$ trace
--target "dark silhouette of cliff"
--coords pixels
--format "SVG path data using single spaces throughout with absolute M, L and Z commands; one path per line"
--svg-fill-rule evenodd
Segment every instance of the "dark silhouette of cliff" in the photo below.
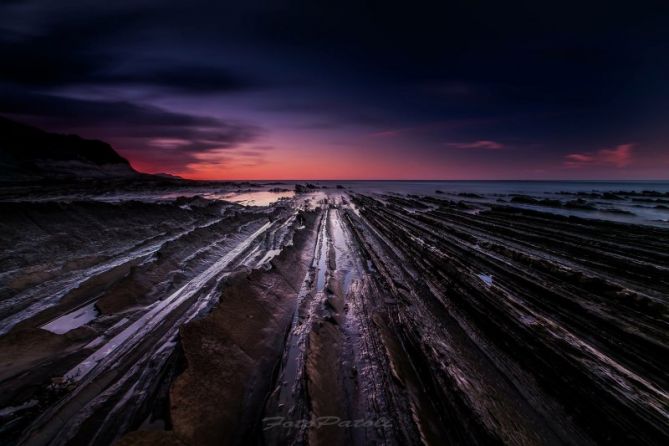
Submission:
M 55 178 L 62 179 L 134 177 L 141 175 L 134 170 L 126 159 L 121 156 L 107 143 L 97 140 L 88 140 L 75 135 L 67 135 L 47 132 L 32 126 L 16 122 L 0 116 L 0 181 L 24 181 Z

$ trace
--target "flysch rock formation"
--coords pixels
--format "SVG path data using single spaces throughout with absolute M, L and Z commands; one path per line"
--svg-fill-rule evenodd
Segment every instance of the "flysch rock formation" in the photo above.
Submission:
M 316 445 L 499 444 L 522 445 L 595 444 L 666 444 L 669 437 L 669 400 L 667 394 L 667 298 L 669 294 L 669 232 L 666 228 L 557 215 L 507 203 L 480 204 L 474 196 L 453 201 L 433 196 L 363 193 L 352 190 L 303 188 L 294 197 L 255 207 L 197 198 L 150 203 L 131 201 L 117 203 L 83 202 L 0 203 L 4 231 L 0 305 L 0 398 L 3 444 L 42 445 L 90 444 L 149 445 Z

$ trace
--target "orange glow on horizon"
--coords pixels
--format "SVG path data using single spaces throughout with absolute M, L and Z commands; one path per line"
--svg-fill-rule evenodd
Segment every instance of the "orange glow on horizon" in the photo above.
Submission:
M 347 146 L 325 146 L 315 150 L 309 142 L 295 138 L 288 141 L 282 141 L 281 146 L 274 145 L 274 149 L 265 151 L 253 151 L 253 147 L 244 146 L 232 149 L 217 150 L 196 155 L 196 159 L 180 169 L 164 169 L 150 158 L 132 159 L 132 153 L 128 153 L 132 166 L 140 172 L 153 173 L 166 173 L 179 176 L 186 179 L 201 180 L 361 180 L 395 179 L 402 180 L 421 178 L 451 178 L 458 172 L 437 162 L 417 159 L 414 154 L 405 152 L 389 153 L 388 149 L 379 147 L 369 147 L 365 150 Z

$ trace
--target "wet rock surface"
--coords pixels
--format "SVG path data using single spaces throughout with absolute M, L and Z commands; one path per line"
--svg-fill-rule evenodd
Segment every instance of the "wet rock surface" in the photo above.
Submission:
M 669 228 L 584 218 L 542 211 L 537 205 L 562 209 L 573 201 L 663 200 L 664 194 L 618 192 L 603 196 L 566 194 L 564 199 L 504 196 L 485 201 L 483 194 L 440 192 L 435 195 L 375 193 L 310 185 L 296 187 L 297 194 L 264 206 L 243 206 L 225 201 L 193 197 L 151 202 L 48 201 L 0 203 L 3 248 L 0 303 L 0 415 L 2 444 L 243 445 L 338 444 L 666 444 L 669 438 L 667 298 L 669 294 Z

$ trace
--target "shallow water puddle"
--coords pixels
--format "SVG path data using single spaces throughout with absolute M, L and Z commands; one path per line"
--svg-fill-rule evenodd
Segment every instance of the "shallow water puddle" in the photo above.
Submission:
M 323 219 L 321 227 L 321 232 L 318 240 L 317 279 L 316 291 L 319 292 L 323 291 L 325 286 L 327 269 L 328 246 L 327 223 L 327 212 L 326 217 Z
M 41 328 L 56 334 L 63 334 L 82 326 L 93 320 L 97 317 L 98 313 L 97 309 L 95 307 L 95 301 L 76 310 L 66 314 L 42 326 Z
M 491 286 L 493 283 L 493 277 L 492 275 L 488 275 L 481 273 L 482 274 L 478 274 L 477 277 L 484 282 L 487 286 Z
M 335 251 L 337 268 L 342 274 L 343 285 L 342 290 L 344 295 L 348 294 L 350 288 L 353 281 L 360 278 L 354 263 L 354 253 L 352 252 L 350 236 L 345 230 L 340 211 L 337 210 L 332 213 L 332 224 L 333 240 Z
M 215 199 L 219 199 L 236 203 L 248 206 L 267 206 L 281 199 L 285 199 L 293 197 L 296 193 L 293 191 L 271 192 L 272 191 L 254 191 L 250 192 L 221 194 L 215 194 L 205 195 L 206 198 Z

